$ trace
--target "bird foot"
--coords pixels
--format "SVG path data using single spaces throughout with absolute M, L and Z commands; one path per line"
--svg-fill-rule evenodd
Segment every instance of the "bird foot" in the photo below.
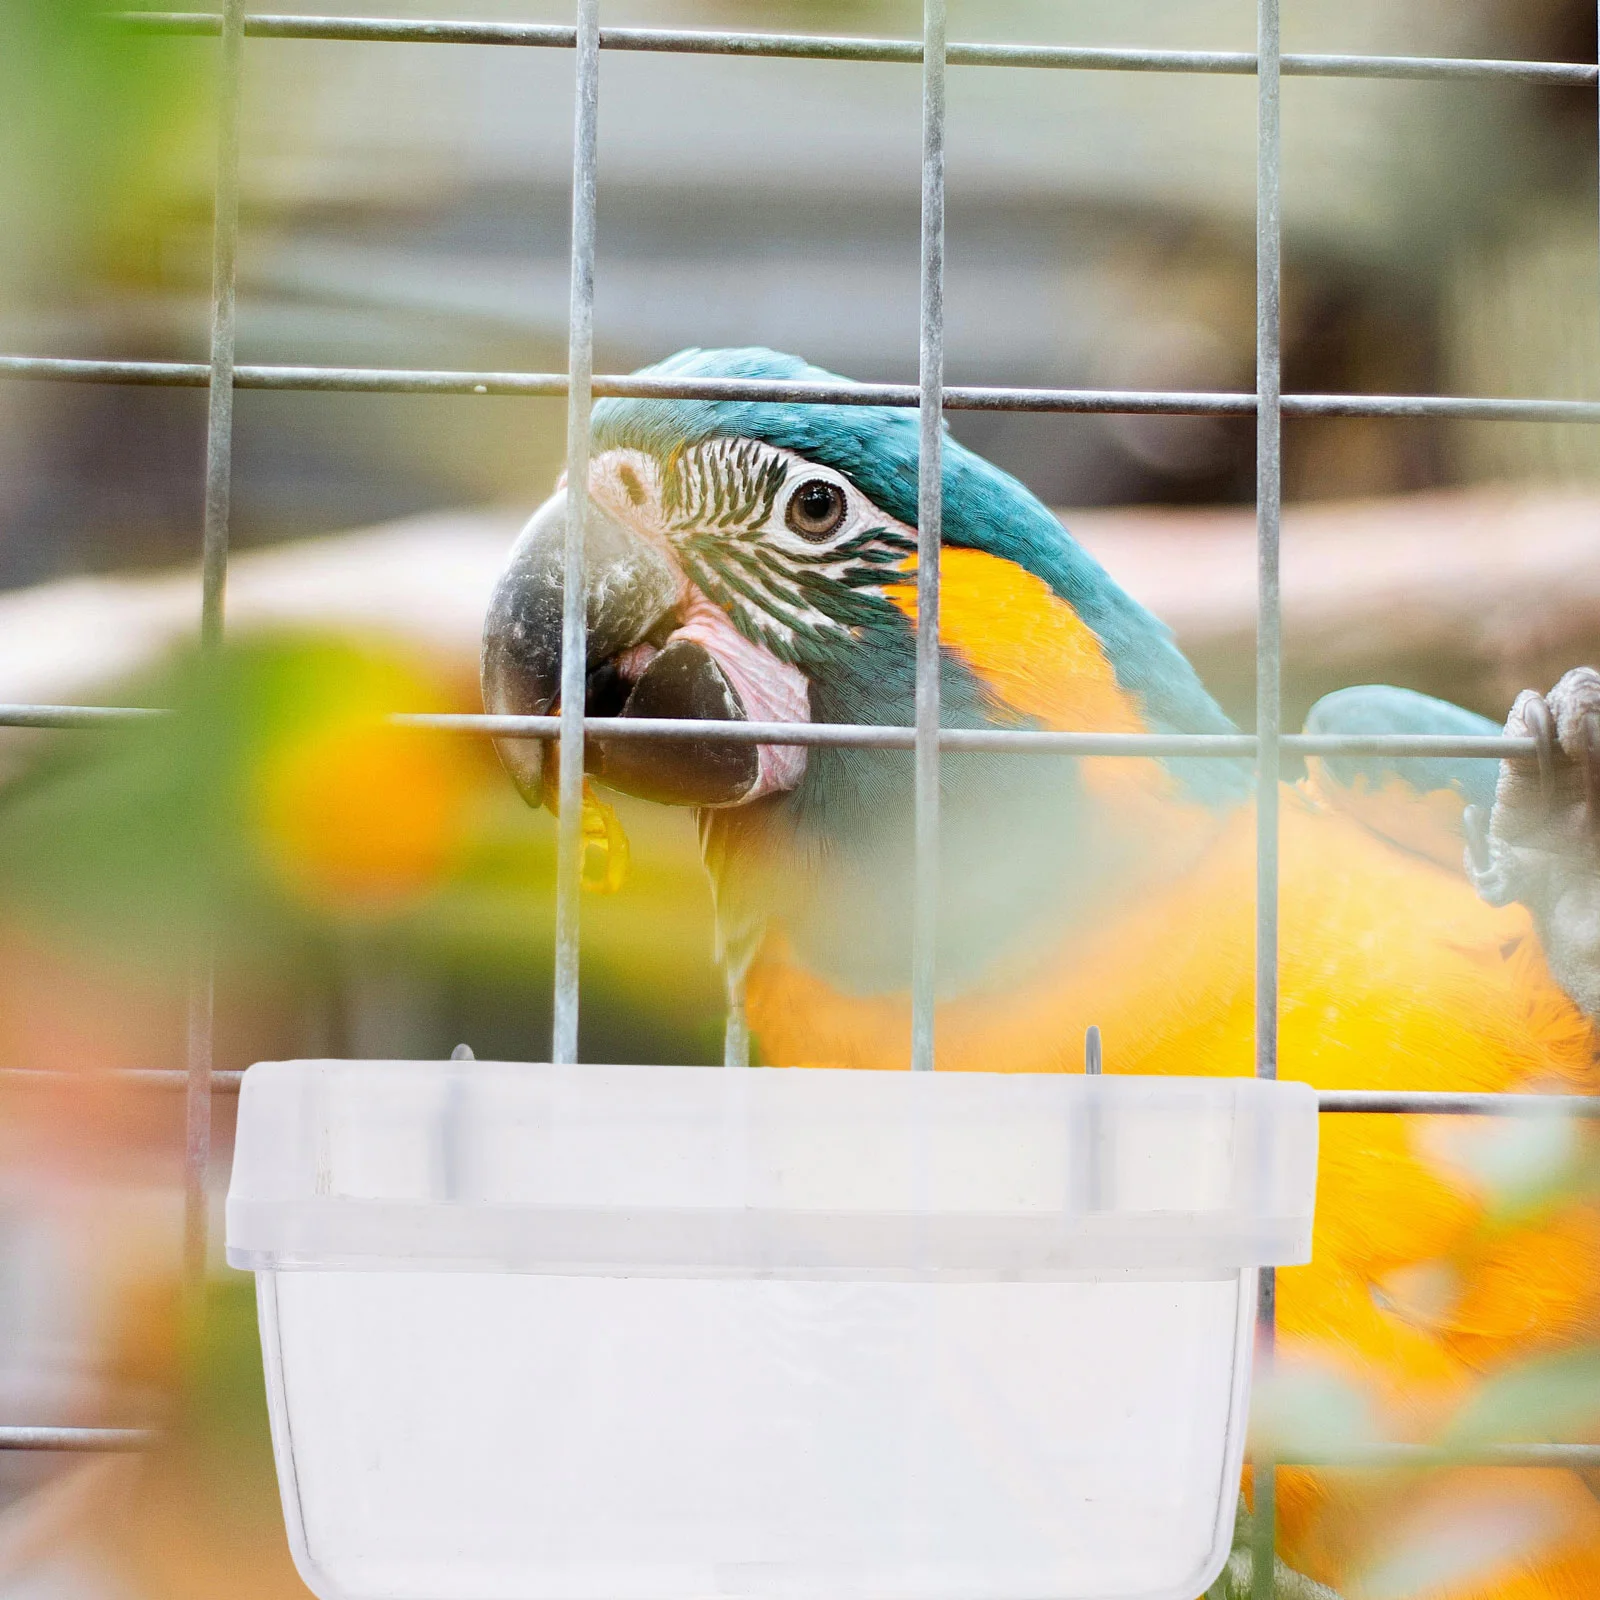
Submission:
M 1519 901 L 1531 910 L 1554 978 L 1591 1018 L 1600 1018 L 1600 671 L 1582 666 L 1567 673 L 1547 696 L 1528 689 L 1518 696 L 1505 725 L 1506 736 L 1533 739 L 1533 754 L 1502 760 L 1493 807 L 1487 818 L 1477 806 L 1466 809 L 1466 873 L 1482 898 L 1497 906 Z

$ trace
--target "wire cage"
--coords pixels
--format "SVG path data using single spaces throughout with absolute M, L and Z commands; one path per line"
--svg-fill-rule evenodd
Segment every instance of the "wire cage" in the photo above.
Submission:
M 911 1068 L 934 1068 L 934 928 L 942 750 L 1118 756 L 1254 757 L 1257 779 L 1255 1072 L 1277 1076 L 1279 769 L 1283 755 L 1495 758 L 1533 753 L 1533 740 L 1428 736 L 1296 736 L 1282 732 L 1279 564 L 1283 418 L 1415 418 L 1600 423 L 1600 401 L 1281 392 L 1281 81 L 1284 76 L 1528 84 L 1597 89 L 1600 68 L 1586 63 L 1282 53 L 1279 0 L 1257 0 L 1257 47 L 1254 53 L 949 43 L 945 0 L 925 0 L 921 40 L 599 26 L 599 0 L 576 0 L 575 25 L 247 14 L 242 0 L 226 0 L 220 13 L 139 12 L 115 20 L 157 35 L 215 35 L 219 117 L 214 203 L 209 363 L 74 360 L 0 355 L 0 379 L 208 389 L 200 642 L 211 651 L 223 640 L 235 389 L 566 397 L 568 496 L 561 712 L 558 716 L 411 715 L 396 720 L 442 733 L 559 739 L 561 797 L 557 853 L 554 1063 L 577 1059 L 582 750 L 586 730 L 614 738 L 692 739 L 710 731 L 723 741 L 914 750 L 916 819 Z M 565 374 L 236 365 L 235 326 L 241 55 L 246 37 L 572 50 L 576 76 L 568 365 Z M 920 411 L 916 713 L 914 727 L 673 722 L 584 717 L 583 558 L 591 403 L 605 396 L 907 407 Z M 922 79 L 920 381 L 916 386 L 596 376 L 593 365 L 599 67 L 601 50 L 918 65 Z M 1255 733 L 1201 736 L 942 729 L 938 621 L 943 415 L 946 410 L 1255 417 L 1258 584 Z M 1043 70 L 1255 76 L 1257 88 L 1256 261 L 1256 392 L 1140 392 L 944 385 L 945 85 L 949 66 Z M 186 1092 L 184 1267 L 191 1282 L 205 1273 L 212 1095 L 237 1091 L 239 1074 L 213 1071 L 213 976 L 204 959 L 192 978 L 185 1068 L 137 1074 Z M 1600 1098 L 1336 1091 L 1320 1094 L 1321 1112 L 1504 1115 L 1536 1104 L 1581 1117 L 1600 1117 Z M 0 1427 L 0 1449 L 86 1452 L 140 1449 L 151 1437 L 142 1430 L 81 1427 Z M 129 708 L 5 704 L 0 726 L 78 730 L 163 713 Z M 1600 1446 L 1545 1444 L 1490 1447 L 1475 1457 L 1502 1465 L 1600 1467 Z M 1271 1595 L 1275 1530 L 1273 1463 L 1256 1459 L 1256 1593 Z M 1437 1457 L 1423 1446 L 1389 1445 L 1339 1463 L 1426 1466 Z M 1262 1270 L 1259 1341 L 1270 1352 L 1275 1318 L 1273 1271 Z M 732 1019 L 728 1058 L 742 1058 L 741 1028 Z

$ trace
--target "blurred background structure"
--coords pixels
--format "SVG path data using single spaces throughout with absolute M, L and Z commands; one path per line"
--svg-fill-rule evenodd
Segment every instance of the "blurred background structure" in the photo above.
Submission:
M 246 54 L 240 361 L 550 370 L 564 350 L 570 101 L 565 51 L 256 40 Z M 1287 387 L 1303 391 L 1577 394 L 1600 353 L 1595 271 L 1593 94 L 1548 86 L 1289 80 L 1286 84 Z M 957 68 L 951 83 L 949 365 L 952 382 L 1248 389 L 1253 363 L 1253 92 L 1248 78 Z M 918 80 L 914 67 L 607 54 L 604 63 L 598 328 L 600 370 L 626 370 L 688 344 L 770 343 L 860 378 L 910 379 L 916 363 Z M 98 68 L 130 105 L 112 125 L 84 132 L 72 74 L 41 72 L 27 34 L 6 54 L 24 92 L 6 95 L 10 139 L 40 155 L 23 234 L 11 229 L 0 341 L 12 352 L 196 359 L 204 356 L 209 285 L 209 141 L 203 136 L 208 39 L 100 39 Z M 256 544 L 463 502 L 528 500 L 549 481 L 561 450 L 559 402 L 245 394 L 238 406 L 235 534 Z M 195 393 L 5 388 L 0 584 L 192 556 L 204 399 Z M 1046 418 L 957 416 L 954 428 L 1059 505 L 1241 502 L 1252 484 L 1248 422 L 1174 418 Z M 1292 424 L 1285 458 L 1291 499 L 1349 498 L 1505 478 L 1592 479 L 1600 464 L 1591 430 L 1355 421 Z M 1594 9 L 1577 0 L 1301 0 L 1286 16 L 1286 49 L 1594 59 Z M 955 0 L 953 38 L 1251 49 L 1254 9 L 1242 0 Z M 919 10 L 905 0 L 615 0 L 606 22 L 916 34 Z M 408 3 L 382 12 L 563 21 L 559 0 Z M 6 0 L 18 24 L 83 5 Z
M 422 703 L 476 710 L 476 642 L 488 588 L 519 519 L 549 492 L 565 450 L 560 400 L 241 391 L 236 399 L 231 627 L 247 643 L 229 681 L 244 732 L 233 745 L 12 733 L 0 743 L 0 1423 L 179 1420 L 178 1443 L 145 1466 L 0 1453 L 0 1597 L 295 1595 L 264 1460 L 247 1290 L 225 1286 L 204 1347 L 189 1348 L 176 1309 L 181 1097 L 159 1088 L 107 1088 L 96 1069 L 182 1064 L 186 946 L 203 916 L 195 874 L 227 859 L 217 1066 L 297 1054 L 539 1056 L 549 1035 L 551 836 L 475 745 L 431 755 L 375 743 L 355 764 L 303 782 L 330 717 Z M 563 50 L 252 40 L 245 52 L 239 361 L 550 372 L 565 365 L 572 58 Z M 1590 397 L 1600 363 L 1595 94 L 1552 86 L 1285 80 L 1286 389 Z M 1252 78 L 958 68 L 949 81 L 949 381 L 1142 389 L 1253 388 L 1255 87 Z M 914 67 L 610 54 L 603 57 L 597 370 L 621 372 L 687 345 L 773 344 L 862 380 L 916 377 L 920 83 Z M 1291 720 L 1330 687 L 1374 679 L 1410 684 L 1501 716 L 1515 690 L 1600 655 L 1600 430 L 1578 426 L 1346 420 L 1286 424 L 1286 703 Z M 93 0 L 0 0 L 0 354 L 204 361 L 209 323 L 213 39 L 146 36 L 108 23 Z M 196 627 L 206 399 L 203 391 L 0 380 L 0 702 L 158 701 L 199 692 L 180 653 Z M 1243 419 L 952 414 L 953 431 L 1033 486 L 1135 594 L 1169 620 L 1231 712 L 1252 714 L 1254 425 Z M 625 807 L 634 870 L 620 894 L 585 903 L 586 1058 L 715 1060 L 721 1032 L 709 910 L 689 820 Z M 1298 0 L 1284 9 L 1286 50 L 1596 60 L 1590 0 Z M 1252 50 L 1252 0 L 950 0 L 953 39 Z M 912 36 L 921 28 L 916 0 L 606 0 L 605 22 Z M 345 0 L 342 13 L 571 21 L 563 0 Z

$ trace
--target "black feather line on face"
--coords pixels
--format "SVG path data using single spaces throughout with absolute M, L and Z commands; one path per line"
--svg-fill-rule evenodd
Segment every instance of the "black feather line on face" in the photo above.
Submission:
M 821 644 L 820 633 L 802 617 L 785 614 L 768 590 L 749 584 L 724 564 L 685 560 L 686 570 L 707 597 L 730 617 L 738 631 L 790 666 L 803 666 L 806 653 L 800 647 L 803 642 Z
M 663 513 L 672 531 L 738 530 L 742 535 L 758 534 L 770 518 L 778 495 L 788 476 L 788 463 L 781 457 L 750 440 L 715 440 L 672 456 L 663 466 L 661 500 Z
M 800 548 L 774 520 L 783 488 L 814 469 L 754 440 L 722 438 L 676 453 L 661 464 L 660 503 L 665 529 L 688 574 L 705 595 L 728 614 L 741 633 L 792 665 L 834 663 L 840 647 L 863 633 L 903 625 L 901 614 L 880 594 L 885 585 L 909 581 L 898 569 L 915 550 L 915 539 L 885 524 L 869 524 L 836 543 Z

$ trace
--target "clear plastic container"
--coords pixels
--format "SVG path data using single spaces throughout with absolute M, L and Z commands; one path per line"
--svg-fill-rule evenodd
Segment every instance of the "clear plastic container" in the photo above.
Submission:
M 1240 1080 L 520 1065 L 467 1063 L 300 1062 L 255 1066 L 244 1080 L 227 1226 L 228 1260 L 256 1272 L 275 1448 L 291 1542 L 303 1578 L 326 1600 L 668 1600 L 779 1596 L 823 1600 L 1194 1600 L 1218 1574 L 1229 1546 L 1243 1451 L 1257 1267 L 1309 1259 L 1317 1138 L 1315 1096 L 1303 1085 Z

